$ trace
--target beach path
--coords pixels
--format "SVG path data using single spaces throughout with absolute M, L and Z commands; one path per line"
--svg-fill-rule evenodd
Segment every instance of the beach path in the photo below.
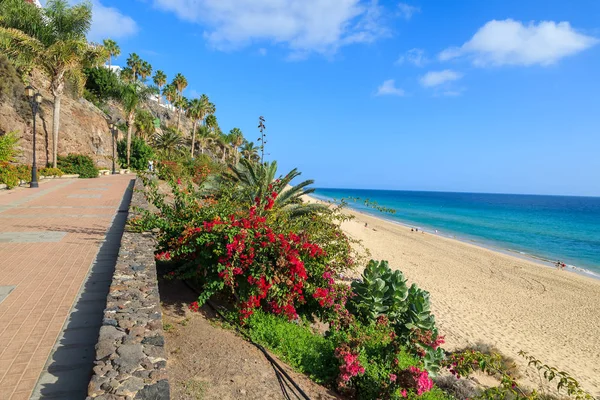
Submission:
M 133 181 L 133 176 L 117 175 L 91 179 L 55 180 L 41 183 L 38 189 L 21 188 L 0 193 L 0 399 L 14 400 L 36 398 L 36 383 L 45 391 L 58 381 L 74 384 L 86 391 L 94 357 L 93 347 L 96 341 L 108 290 L 112 276 L 109 257 L 95 263 L 101 249 L 106 248 L 107 236 L 119 235 L 123 232 L 112 232 L 113 221 L 121 220 L 119 210 L 128 210 L 127 192 Z M 91 300 L 73 307 L 80 293 L 91 290 L 89 283 L 98 283 L 92 279 L 102 279 L 107 293 L 98 284 Z M 95 277 L 89 274 L 91 266 L 101 266 L 107 270 Z M 84 398 L 86 393 L 74 393 L 64 392 L 62 398 Z M 98 322 L 88 318 L 90 310 L 99 311 Z M 84 363 L 71 370 L 64 368 L 70 361 Z M 61 360 L 55 359 L 57 346 L 65 349 Z M 53 363 L 61 367 L 49 371 L 47 366 Z M 78 315 L 85 318 L 75 319 L 73 312 L 75 308 Z M 70 335 L 65 335 L 67 328 L 73 328 Z M 44 385 L 38 383 L 46 378 Z M 81 325 L 71 327 L 76 322 Z

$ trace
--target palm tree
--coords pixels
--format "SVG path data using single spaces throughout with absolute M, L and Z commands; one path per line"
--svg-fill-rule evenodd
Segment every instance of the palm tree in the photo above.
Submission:
M 157 70 L 153 78 L 153 80 L 154 84 L 158 87 L 159 91 L 159 95 L 158 99 L 159 105 L 161 102 L 161 95 L 163 86 L 166 84 L 167 77 L 165 73 L 161 70 Z
M 120 71 L 119 75 L 121 80 L 126 83 L 130 83 L 134 82 L 133 70 L 129 67 L 125 67 Z
M 255 161 L 259 158 L 258 153 L 259 149 L 255 146 L 253 142 L 245 142 L 241 150 L 242 155 L 248 160 L 253 161 Z
M 127 60 L 127 66 L 132 69 L 134 81 L 137 81 L 138 76 L 142 67 L 143 60 L 136 53 L 132 53 Z
M 189 103 L 188 99 L 183 96 L 181 96 L 176 100 L 175 105 L 177 109 L 177 113 L 178 117 L 177 122 L 177 130 L 179 130 L 181 117 L 182 113 L 185 113 L 189 105 Z
M 163 89 L 162 93 L 165 97 L 169 103 L 173 103 L 177 98 L 177 91 L 174 85 L 170 84 L 167 84 Z
M 146 61 L 142 61 L 139 71 L 140 76 L 142 81 L 145 82 L 146 78 L 152 74 L 152 67 L 150 63 Z
M 56 167 L 59 135 L 61 102 L 66 83 L 69 80 L 81 94 L 85 83 L 83 68 L 97 66 L 103 62 L 102 58 L 106 56 L 106 50 L 101 46 L 90 46 L 85 38 L 90 28 L 92 17 L 91 3 L 84 3 L 70 6 L 66 0 L 48 0 L 45 8 L 39 9 L 34 5 L 18 0 L 2 0 L 0 4 L 0 52 L 6 54 L 18 67 L 29 69 L 35 66 L 50 79 L 50 90 L 54 100 L 53 121 L 53 167 Z
M 306 188 L 315 182 L 312 180 L 306 180 L 294 186 L 290 186 L 290 182 L 301 174 L 295 168 L 287 174 L 276 179 L 277 165 L 276 161 L 269 163 L 254 163 L 246 159 L 242 159 L 239 164 L 230 166 L 231 172 L 224 174 L 224 179 L 236 183 L 241 194 L 245 197 L 246 201 L 253 203 L 256 198 L 263 199 L 268 196 L 274 191 L 277 195 L 274 203 L 273 210 L 280 210 L 286 212 L 290 218 L 314 212 L 326 212 L 327 206 L 320 204 L 304 204 L 301 197 L 314 192 L 315 188 Z M 257 211 L 262 212 L 262 208 Z
M 212 134 L 209 127 L 205 125 L 200 125 L 197 131 L 198 142 L 199 142 L 201 154 L 204 154 L 204 150 L 206 146 L 206 145 L 211 138 Z
M 173 80 L 172 84 L 175 86 L 180 97 L 182 96 L 183 91 L 188 85 L 187 79 L 180 73 L 178 73 Z
M 234 151 L 234 153 L 235 161 L 236 165 L 239 160 L 239 147 L 243 144 L 244 140 L 244 137 L 242 131 L 238 128 L 234 128 L 230 131 L 229 136 L 230 142 Z
M 196 129 L 198 121 L 201 117 L 202 108 L 202 104 L 200 99 L 192 99 L 189 103 L 187 111 L 187 116 L 193 120 L 193 125 L 191 139 L 191 157 L 193 158 L 194 156 Z
M 117 43 L 113 40 L 109 39 L 105 39 L 103 42 L 103 46 L 105 47 L 109 54 L 109 69 L 113 70 L 112 69 L 112 57 L 117 57 L 119 56 L 121 52 L 120 48 Z
M 134 127 L 135 115 L 139 105 L 146 101 L 153 91 L 152 89 L 144 86 L 137 82 L 133 82 L 123 86 L 120 97 L 120 101 L 127 115 L 127 124 L 128 128 L 127 135 L 127 167 L 129 168 L 130 159 L 131 143 L 132 132 Z
M 208 97 L 204 94 L 198 99 L 193 100 L 189 110 L 193 110 L 191 116 L 194 120 L 194 128 L 192 132 L 192 145 L 191 156 L 194 157 L 195 145 L 195 139 L 196 129 L 195 129 L 197 120 L 203 123 L 206 116 L 215 112 L 216 108 L 214 104 L 210 102 Z M 201 147 L 201 153 L 203 154 L 204 147 L 202 142 Z
M 213 134 L 219 129 L 219 125 L 216 117 L 213 113 L 205 117 L 205 122 L 206 126 L 208 126 L 210 130 Z
M 154 144 L 155 148 L 164 152 L 170 158 L 174 152 L 180 149 L 183 144 L 183 138 L 180 132 L 173 128 L 166 128 L 163 133 L 155 135 Z
M 154 117 L 150 111 L 141 109 L 137 109 L 135 115 L 135 120 L 134 124 L 136 131 L 136 135 L 146 141 L 148 138 L 153 136 L 155 132 Z

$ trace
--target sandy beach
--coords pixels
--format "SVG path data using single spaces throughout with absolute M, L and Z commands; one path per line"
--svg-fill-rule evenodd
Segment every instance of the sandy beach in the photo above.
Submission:
M 525 381 L 538 382 L 539 378 L 526 370 L 526 365 L 517 353 L 522 349 L 544 362 L 572 374 L 584 388 L 594 395 L 600 395 L 600 280 L 553 268 L 524 259 L 429 233 L 414 232 L 408 227 L 354 211 L 348 210 L 355 218 L 341 226 L 351 237 L 361 240 L 373 259 L 389 261 L 391 267 L 402 270 L 410 283 L 414 282 L 431 293 L 432 305 L 440 331 L 447 338 L 445 347 L 449 350 L 479 343 L 495 346 L 504 354 L 513 358 L 522 366 L 521 372 L 528 376 Z

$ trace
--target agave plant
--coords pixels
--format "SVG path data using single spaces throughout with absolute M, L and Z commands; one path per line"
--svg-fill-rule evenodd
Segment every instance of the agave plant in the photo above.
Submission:
M 319 204 L 310 204 L 304 203 L 301 197 L 314 192 L 314 188 L 307 187 L 315 182 L 312 180 L 306 180 L 294 186 L 290 186 L 290 182 L 301 174 L 296 168 L 285 175 L 276 179 L 277 167 L 277 163 L 275 162 L 261 164 L 252 162 L 246 159 L 241 159 L 237 165 L 230 165 L 231 172 L 224 175 L 224 179 L 235 184 L 241 194 L 249 203 L 253 203 L 256 198 L 264 198 L 273 192 L 277 194 L 273 207 L 274 210 L 280 210 L 286 212 L 290 218 L 314 212 L 323 212 L 327 210 L 326 206 Z

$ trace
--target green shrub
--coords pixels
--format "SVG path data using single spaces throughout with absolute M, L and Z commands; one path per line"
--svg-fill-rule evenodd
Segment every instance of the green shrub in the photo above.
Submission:
M 118 97 L 122 85 L 117 75 L 112 71 L 104 67 L 85 68 L 84 72 L 87 78 L 85 86 L 86 92 L 86 99 L 95 103 L 104 103 L 107 101 Z
M 180 163 L 173 161 L 161 161 L 158 167 L 158 175 L 159 179 L 167 181 L 176 180 L 183 177 L 187 176 L 186 171 Z
M 93 160 L 89 156 L 77 154 L 70 154 L 67 156 L 58 156 L 57 163 L 57 167 L 66 174 L 78 174 L 80 178 L 97 178 L 99 173 L 98 169 L 95 165 Z
M 0 135 L 0 162 L 9 162 L 14 160 L 14 158 L 18 153 L 17 146 L 19 138 L 15 132 L 9 132 L 3 135 Z
M 0 183 L 6 184 L 9 189 L 18 186 L 20 182 L 19 173 L 16 166 L 9 164 L 5 162 L 0 162 Z
M 142 139 L 138 137 L 134 137 L 131 143 L 130 168 L 134 170 L 141 171 L 147 170 L 148 166 L 148 161 L 155 157 L 154 150 Z M 127 168 L 127 141 L 124 139 L 117 142 L 118 161 L 122 168 Z
M 16 166 L 16 169 L 18 177 L 21 181 L 30 182 L 31 180 L 31 173 L 32 167 L 28 165 L 25 165 L 21 164 Z
M 40 170 L 39 171 L 39 175 L 44 176 L 60 176 L 64 175 L 63 171 L 58 168 L 47 167 Z

